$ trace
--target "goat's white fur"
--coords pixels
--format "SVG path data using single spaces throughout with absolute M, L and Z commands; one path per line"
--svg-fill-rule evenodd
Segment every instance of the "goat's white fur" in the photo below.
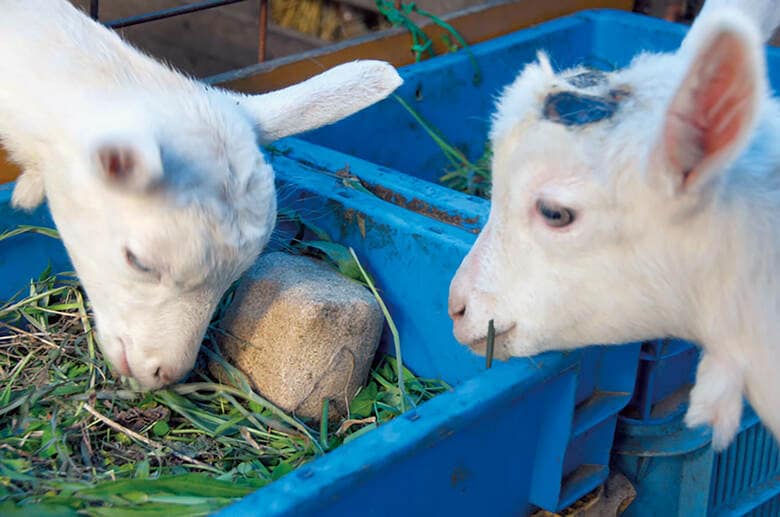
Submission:
M 52 215 L 93 307 L 102 350 L 119 371 L 131 375 L 151 389 L 178 379 L 191 369 L 210 317 L 223 292 L 254 260 L 267 241 L 275 221 L 276 205 L 273 175 L 257 144 L 331 123 L 384 98 L 402 82 L 391 65 L 373 60 L 348 63 L 287 89 L 263 95 L 247 96 L 209 87 L 168 68 L 129 46 L 115 33 L 94 22 L 64 0 L 0 1 L 0 138 L 13 160 L 23 166 L 11 199 L 16 206 L 31 209 L 47 198 Z
M 494 151 L 492 207 L 488 223 L 453 280 L 449 296 L 456 338 L 482 353 L 488 320 L 495 319 L 497 356 L 525 356 L 551 349 L 573 348 L 593 343 L 617 344 L 673 335 L 700 343 L 704 349 L 685 422 L 691 426 L 710 424 L 713 428 L 713 447 L 720 450 L 732 441 L 740 422 L 743 392 L 774 435 L 780 437 L 780 146 L 780 106 L 768 93 L 763 45 L 780 19 L 780 10 L 772 1 L 710 0 L 675 54 L 640 54 L 628 68 L 608 74 L 608 85 L 591 86 L 582 92 L 603 96 L 610 87 L 630 92 L 612 119 L 572 129 L 540 118 L 542 100 L 553 90 L 576 90 L 563 79 L 578 70 L 555 73 L 545 57 L 527 66 L 499 100 L 491 136 Z M 577 217 L 571 226 L 555 230 L 545 223 L 534 204 L 539 198 L 574 209 Z

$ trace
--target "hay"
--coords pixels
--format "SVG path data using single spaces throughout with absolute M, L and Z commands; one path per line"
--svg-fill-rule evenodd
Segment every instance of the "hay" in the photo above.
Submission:
M 151 393 L 137 391 L 129 381 L 113 377 L 95 342 L 91 310 L 80 286 L 72 274 L 55 275 L 46 270 L 23 292 L 0 308 L 0 514 L 38 514 L 54 510 L 66 515 L 135 515 L 139 512 L 167 515 L 206 515 L 277 479 L 305 463 L 399 415 L 403 404 L 414 406 L 450 388 L 444 382 L 420 379 L 387 356 L 372 369 L 368 385 L 351 401 L 349 419 L 318 431 L 302 420 L 286 414 L 252 390 L 242 373 L 223 362 L 231 377 L 231 385 L 218 384 L 208 373 L 203 356 L 185 383 Z M 229 292 L 216 314 L 203 345 L 203 354 L 220 361 L 214 345 L 220 317 L 230 300 Z M 397 371 L 403 371 L 405 396 L 400 392 Z M 29 227 L 25 232 L 53 232 Z M 17 231 L 0 235 L 1 241 Z

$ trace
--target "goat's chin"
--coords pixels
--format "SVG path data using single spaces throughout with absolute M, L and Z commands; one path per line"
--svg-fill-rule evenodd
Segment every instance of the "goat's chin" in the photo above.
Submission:
M 510 352 L 510 345 L 514 340 L 516 336 L 515 327 L 514 323 L 506 329 L 501 331 L 497 331 L 495 336 L 494 343 L 493 358 L 500 360 L 506 360 L 514 355 Z M 462 343 L 478 356 L 485 356 L 487 352 L 487 335 L 470 339 Z

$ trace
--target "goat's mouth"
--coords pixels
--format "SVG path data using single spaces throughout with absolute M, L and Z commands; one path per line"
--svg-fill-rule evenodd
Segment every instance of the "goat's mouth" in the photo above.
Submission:
M 117 342 L 120 346 L 121 352 L 118 363 L 114 365 L 119 374 L 126 377 L 134 377 L 127 358 L 127 348 L 125 342 L 119 337 L 117 337 Z
M 512 323 L 501 329 L 496 329 L 494 340 L 494 350 L 493 357 L 500 360 L 505 360 L 509 358 L 507 347 L 508 342 L 511 341 L 517 323 Z M 473 352 L 481 356 L 487 355 L 487 334 L 483 336 L 465 343 Z

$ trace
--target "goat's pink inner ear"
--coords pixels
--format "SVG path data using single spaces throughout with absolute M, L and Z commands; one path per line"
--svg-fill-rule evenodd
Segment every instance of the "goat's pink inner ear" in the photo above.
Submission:
M 152 142 L 139 141 L 132 143 L 123 143 L 111 142 L 100 145 L 97 149 L 95 154 L 98 167 L 103 178 L 107 183 L 115 187 L 138 191 L 145 191 L 155 187 L 162 178 L 162 166 L 159 148 Z
M 102 169 L 107 178 L 112 181 L 121 182 L 125 181 L 133 172 L 138 167 L 137 158 L 131 149 L 113 146 L 105 146 L 98 151 L 98 155 Z
M 668 161 L 675 173 L 680 175 L 679 184 L 685 189 L 702 180 L 702 176 L 710 173 L 714 161 L 740 143 L 741 138 L 751 125 L 758 89 L 755 65 L 745 41 L 737 35 L 730 32 L 720 32 L 698 54 L 673 100 L 667 113 L 664 129 L 664 144 Z

